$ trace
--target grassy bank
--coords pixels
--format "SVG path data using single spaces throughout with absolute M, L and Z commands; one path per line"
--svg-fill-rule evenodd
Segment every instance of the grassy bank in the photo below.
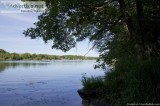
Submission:
M 121 60 L 117 61 L 114 68 L 108 72 L 106 74 L 104 79 L 96 78 L 97 77 L 87 78 L 83 79 L 82 81 L 84 88 L 89 89 L 99 89 L 102 91 L 106 91 L 100 95 L 101 99 L 106 101 L 110 104 L 114 106 L 124 106 L 128 104 L 141 104 L 150 103 L 155 104 L 159 103 L 160 97 L 160 57 L 158 57 L 147 59 L 141 59 L 133 58 L 135 57 L 129 58 L 128 57 Z

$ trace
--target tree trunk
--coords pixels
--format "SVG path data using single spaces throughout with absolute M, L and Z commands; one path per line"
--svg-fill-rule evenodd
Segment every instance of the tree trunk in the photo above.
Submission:
M 148 36 L 146 34 L 144 22 L 144 16 L 143 9 L 142 0 L 135 0 L 136 2 L 136 7 L 138 22 L 140 30 L 141 37 L 141 41 L 143 49 L 144 54 L 146 50 L 145 43 L 145 36 Z
M 125 0 L 118 0 L 118 1 L 120 5 L 120 9 L 122 14 L 124 15 L 126 24 L 127 24 L 128 32 L 129 30 L 132 45 L 132 47 L 134 50 L 135 51 L 136 51 L 137 45 L 136 38 L 136 34 L 132 19 L 131 18 L 126 10 L 126 5 L 124 1 Z

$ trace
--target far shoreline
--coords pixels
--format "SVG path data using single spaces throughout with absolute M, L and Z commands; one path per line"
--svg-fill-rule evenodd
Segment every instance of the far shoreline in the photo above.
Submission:
M 35 54 L 25 53 L 21 54 L 15 53 L 10 53 L 2 49 L 0 49 L 0 61 L 10 61 L 14 60 L 12 61 L 27 60 L 42 60 L 46 61 L 53 60 L 95 60 L 99 58 L 97 57 L 89 56 L 73 55 L 57 55 L 41 54 Z

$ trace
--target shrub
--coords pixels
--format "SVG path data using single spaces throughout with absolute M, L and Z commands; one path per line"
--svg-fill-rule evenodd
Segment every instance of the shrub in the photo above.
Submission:
M 86 77 L 84 74 L 82 77 L 82 84 L 85 90 L 86 88 L 88 90 L 95 89 L 93 90 L 98 89 L 102 89 L 100 88 L 104 87 L 104 82 L 102 77 L 96 77 L 92 76 L 90 77 Z
M 145 59 L 128 58 L 128 60 L 124 59 L 116 63 L 115 68 L 110 72 L 106 74 L 104 83 L 107 90 L 108 91 L 106 95 L 107 100 L 109 100 L 112 105 L 121 106 L 127 105 L 127 103 L 159 103 L 160 97 L 160 58 L 158 57 L 155 58 Z

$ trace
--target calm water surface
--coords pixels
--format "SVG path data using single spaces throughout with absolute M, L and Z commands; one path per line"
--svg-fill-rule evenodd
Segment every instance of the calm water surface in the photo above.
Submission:
M 85 61 L 67 61 L 60 60 L 62 61 L 10 61 L 0 62 L 0 106 L 83 106 L 81 103 L 81 99 L 77 93 L 77 89 L 82 88 L 81 80 L 82 78 L 82 74 L 86 73 L 87 76 L 91 76 L 104 75 L 104 72 L 100 70 L 94 70 L 93 67 L 94 63 L 95 65 L 95 61 L 89 61 L 91 60 Z

